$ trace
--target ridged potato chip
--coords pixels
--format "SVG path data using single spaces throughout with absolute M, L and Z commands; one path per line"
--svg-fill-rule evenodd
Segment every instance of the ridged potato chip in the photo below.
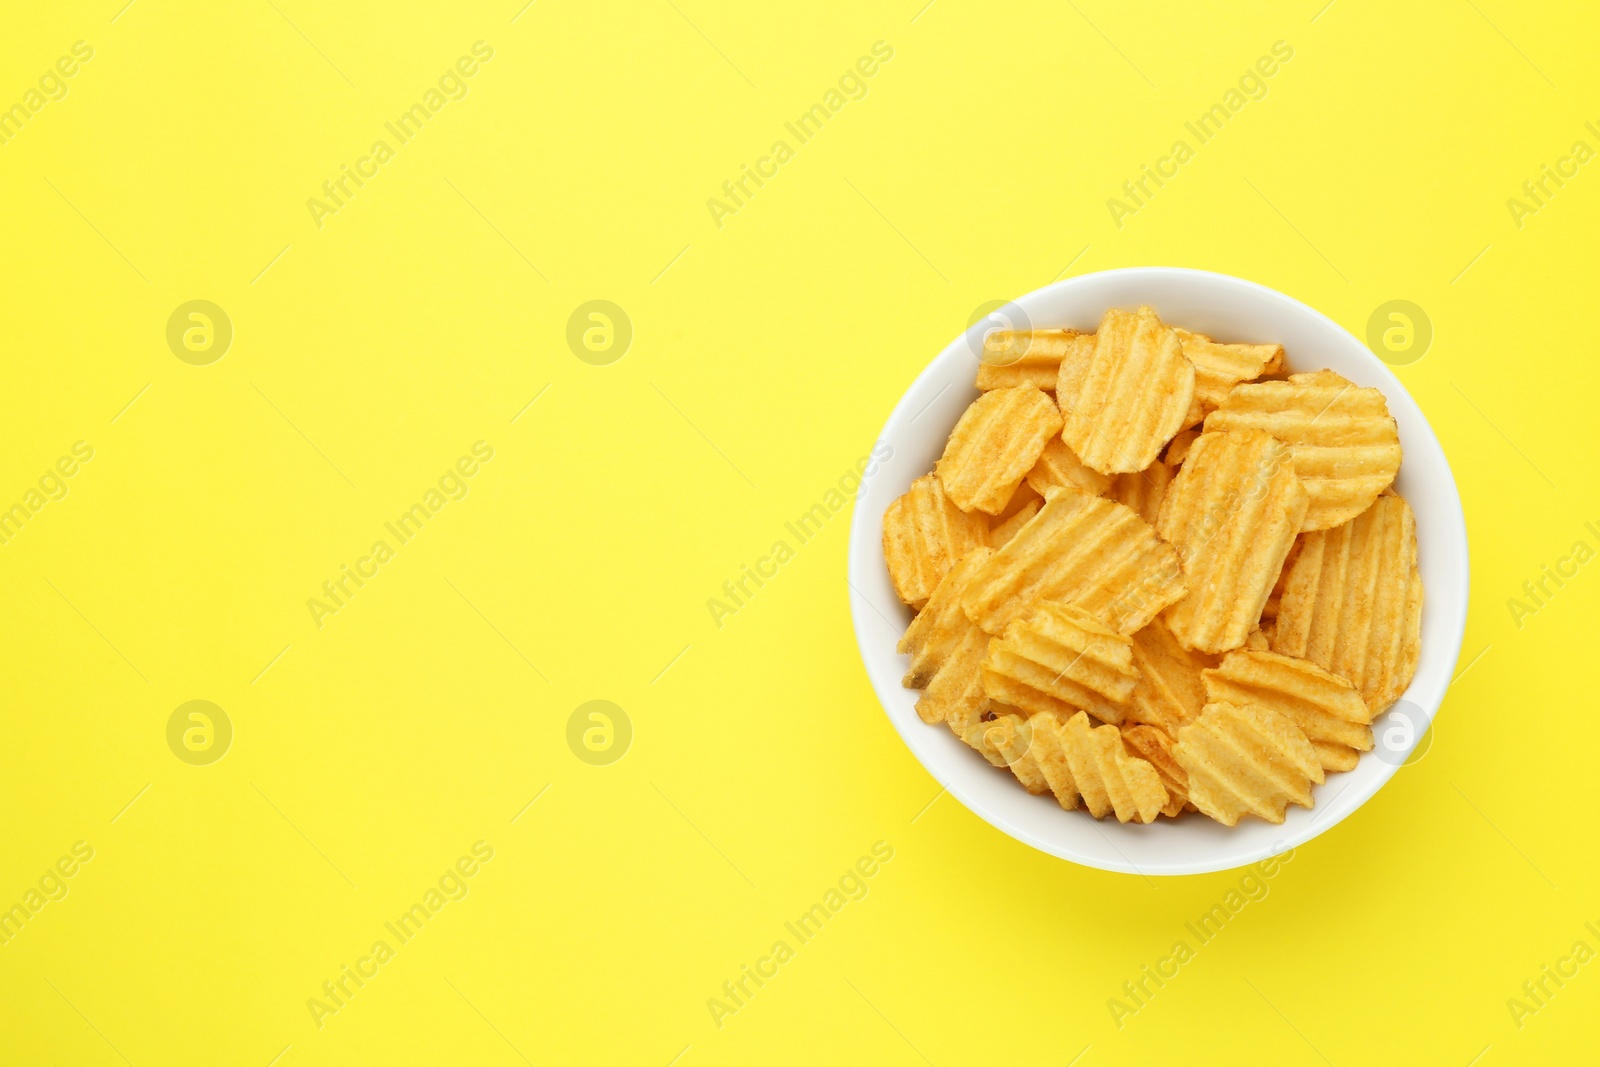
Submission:
M 915 480 L 908 491 L 889 505 L 883 516 L 883 548 L 892 584 L 903 602 L 920 610 L 938 583 L 956 560 L 974 548 L 988 544 L 989 523 L 985 515 L 965 513 L 946 496 L 942 484 L 930 473 Z
M 1366 510 L 1397 475 L 1402 456 L 1396 422 L 1389 413 L 1383 393 L 1374 388 L 1358 387 L 1331 370 L 1291 375 L 1287 380 L 1244 384 L 1234 388 L 1216 410 L 1205 417 L 1205 432 L 1256 428 L 1267 432 L 1292 447 L 1294 466 L 1311 498 L 1302 531 L 1324 530 L 1343 524 Z
M 1271 823 L 1283 823 L 1288 802 L 1312 807 L 1311 784 L 1325 781 L 1322 765 L 1305 735 L 1287 717 L 1253 705 L 1207 704 L 1199 718 L 1180 729 L 1172 755 L 1188 775 L 1188 798 L 1203 813 L 1225 825 L 1235 826 L 1240 816 L 1249 812 Z
M 1257 622 L 1305 514 L 1309 499 L 1293 467 L 1288 447 L 1262 430 L 1247 429 L 1205 434 L 1196 441 L 1163 501 L 1158 530 L 1180 553 L 1188 594 L 1165 614 L 1169 628 L 1184 646 L 1216 654 L 1242 646 Z
M 1176 332 L 1162 324 L 1152 309 L 1141 306 L 1137 312 L 1108 309 L 1098 328 L 1094 352 L 1079 375 L 1059 375 L 1057 397 L 1064 420 L 1062 438 L 1085 465 L 1104 474 L 1140 471 L 1149 466 L 1182 425 L 1194 395 L 1195 368 L 1184 355 Z
M 1175 327 L 1184 354 L 1195 367 L 1195 396 L 1185 420 L 1185 425 L 1195 425 L 1221 404 L 1235 385 L 1278 371 L 1283 366 L 1284 348 L 1277 344 L 1223 344 L 1203 335 Z
M 1032 469 L 1047 442 L 1062 429 L 1061 413 L 1048 395 L 1035 387 L 1005 387 L 982 393 L 962 415 L 934 469 L 949 496 L 964 511 L 981 511 L 994 516 L 1002 512 L 1025 475 Z
M 1228 654 L 1218 667 L 1202 672 L 1208 703 L 1247 704 L 1272 710 L 1293 722 L 1312 744 L 1325 770 L 1348 769 L 1362 752 L 1372 749 L 1371 713 L 1358 691 L 1348 681 L 1306 660 L 1266 651 L 1239 650 Z
M 1121 504 L 1069 487 L 1052 489 L 1043 508 L 975 574 L 962 602 L 969 616 L 992 635 L 1000 635 L 1011 621 L 1029 615 L 1038 604 L 1049 599 L 1081 608 L 1118 633 L 1134 633 L 1183 595 L 1185 588 L 1177 554 L 1136 513 Z
M 1108 725 L 1092 728 L 1087 713 L 1080 711 L 1058 728 L 1057 736 L 1075 785 L 1089 814 L 1097 820 L 1112 812 L 1120 822 L 1151 823 L 1170 803 L 1169 795 L 1155 767 L 1128 751 L 1117 726 Z
M 1068 329 L 1040 329 L 1036 330 L 993 330 L 985 336 L 976 379 L 976 387 L 983 390 L 1030 385 L 1049 392 L 1056 389 L 1059 369 L 1064 357 L 1081 358 L 1093 349 L 1095 336 Z
M 973 575 L 991 558 L 992 551 L 983 546 L 962 557 L 937 585 L 923 610 L 914 618 L 896 648 L 912 658 L 902 682 L 904 687 L 925 690 L 915 706 L 921 718 L 929 723 L 959 720 L 970 724 L 989 710 L 982 684 L 982 664 L 987 654 L 988 636 L 968 619 L 961 606 L 961 597 Z
M 1112 483 L 1112 478 L 1086 467 L 1060 437 L 1053 437 L 1045 446 L 1033 468 L 1026 474 L 1026 484 L 1042 495 L 1051 486 L 1072 486 L 1096 495 L 1105 495 Z
M 1132 637 L 1133 660 L 1138 677 L 1129 705 L 1128 719 L 1157 727 L 1172 737 L 1180 727 L 1198 716 L 1206 702 L 1202 671 L 1216 665 L 1217 658 L 1202 652 L 1185 649 L 1172 634 L 1162 619 L 1158 618 Z
M 1404 498 L 1385 492 L 1362 515 L 1334 529 L 1301 535 L 1297 555 L 1286 576 L 1271 636 L 1272 651 L 1306 659 L 1352 682 L 1375 716 L 1382 713 L 1407 689 L 1415 672 L 1419 653 L 1422 596 L 1414 516 Z
M 1068 716 L 1082 709 L 1109 723 L 1121 723 L 1135 684 L 1131 639 L 1103 626 L 1087 613 L 1064 605 L 1043 604 L 1029 618 L 1012 621 L 1000 638 L 991 638 L 983 673 L 983 686 L 989 699 L 1033 713 L 1052 712 Z
M 1152 464 L 1143 471 L 1119 474 L 1112 478 L 1109 490 L 1102 494 L 1132 509 L 1153 526 L 1157 521 L 1161 504 L 1174 475 L 1173 468 L 1159 461 Z
M 1168 802 L 1161 813 L 1174 818 L 1188 806 L 1187 774 L 1172 755 L 1173 739 L 1161 729 L 1148 725 L 1128 722 L 1121 725 L 1124 743 L 1132 754 L 1149 762 L 1157 771 L 1161 781 L 1168 793 Z
M 1060 731 L 1063 720 L 1052 713 L 1039 713 L 1027 718 L 1014 714 L 998 716 L 991 725 L 986 736 L 986 743 L 998 751 L 1019 782 L 1031 793 L 1038 795 L 1051 793 L 1064 810 L 1075 810 L 1081 799 L 1060 742 Z

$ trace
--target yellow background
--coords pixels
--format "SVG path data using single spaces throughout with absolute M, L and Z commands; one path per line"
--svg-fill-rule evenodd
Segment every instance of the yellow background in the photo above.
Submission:
M 1600 920 L 1593 785 L 1596 568 L 1589 566 L 1518 627 L 1506 604 L 1596 521 L 1594 293 L 1600 166 L 1589 164 L 1519 229 L 1505 202 L 1600 120 L 1596 17 L 1578 3 L 1532 9 L 1500 0 L 1201 5 L 828 3 L 790 12 L 720 0 L 419 4 L 78 0 L 8 9 L 0 39 L 0 104 L 16 100 L 78 39 L 95 54 L 1 152 L 0 505 L 10 506 L 79 439 L 96 454 L 0 553 L 4 669 L 0 905 L 17 901 L 79 839 L 96 854 L 0 953 L 0 1059 L 9 1064 L 804 1063 L 1555 1063 L 1591 1057 L 1600 1009 L 1600 965 L 1585 968 L 1518 1029 L 1505 1003 Z M 1081 869 L 1028 849 L 939 795 L 880 712 L 857 659 L 844 581 L 845 511 L 719 630 L 705 606 L 863 455 L 906 385 L 980 306 L 1080 272 L 1137 264 L 1191 265 L 1247 276 L 1306 300 L 1363 337 L 1373 308 L 1400 297 L 1427 309 L 1433 349 L 1399 373 L 1444 442 L 1466 503 L 1474 589 L 1461 666 L 1429 751 L 1354 816 L 1310 844 L 1120 1030 L 1106 1004 L 1239 882 L 1240 872 L 1157 881 Z M 480 439 L 496 452 L 450 505 L 319 630 L 305 604 Z M 454 901 L 319 1030 L 306 1004 L 479 839 L 496 851 Z M 1295 56 L 1149 204 L 1117 228 L 1105 203 L 1281 39 Z M 320 230 L 305 204 L 480 39 L 495 57 Z M 895 852 L 854 901 L 720 1029 L 706 1005 L 879 840 Z M 705 204 L 881 39 L 895 57 L 720 229 Z M 219 363 L 191 367 L 166 347 L 167 316 L 191 298 L 224 307 L 236 336 Z M 190 767 L 166 746 L 167 717 L 192 698 L 225 708 L 236 735 L 220 763 Z M 567 748 L 568 715 L 593 698 L 625 708 L 635 737 L 621 762 L 590 767 Z M 597 297 L 625 308 L 635 339 L 620 362 L 589 366 L 567 348 L 567 317 Z

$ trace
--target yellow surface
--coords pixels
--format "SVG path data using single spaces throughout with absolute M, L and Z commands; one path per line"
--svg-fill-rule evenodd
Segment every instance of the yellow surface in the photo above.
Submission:
M 802 12 L 708 0 L 423 4 L 71 0 L 10 9 L 0 39 L 0 102 L 23 102 L 27 121 L 0 146 L 4 383 L 0 398 L 0 507 L 23 503 L 27 522 L 0 549 L 5 649 L 0 905 L 39 903 L 0 949 L 0 1060 L 8 1064 L 813 1063 L 1561 1063 L 1591 1058 L 1600 1014 L 1600 967 L 1561 963 L 1579 940 L 1600 951 L 1600 880 L 1593 840 L 1596 566 L 1594 287 L 1600 168 L 1589 162 L 1533 212 L 1506 203 L 1581 140 L 1600 150 L 1594 13 L 1505 3 L 1208 5 L 828 3 Z M 855 466 L 912 376 L 983 306 L 1071 274 L 1133 264 L 1181 264 L 1241 274 L 1296 295 L 1363 336 L 1374 308 L 1406 298 L 1432 319 L 1432 350 L 1398 372 L 1431 419 L 1456 469 L 1473 539 L 1473 615 L 1432 749 L 1354 816 L 1232 899 L 1242 873 L 1154 881 L 1079 869 L 1015 843 L 943 797 L 889 728 L 858 665 L 843 583 L 848 507 L 803 545 L 784 529 Z M 595 366 L 568 349 L 568 316 L 595 298 L 625 308 L 634 336 L 622 360 Z M 167 319 L 188 300 L 213 301 L 234 326 L 224 358 L 193 366 L 168 349 Z M 568 747 L 568 717 L 591 699 L 619 705 L 634 729 L 625 759 L 593 766 Z M 220 762 L 180 761 L 187 718 L 168 747 L 168 718 L 191 699 L 220 706 L 234 731 Z M 1185 130 L 1281 40 L 1294 52 L 1206 144 Z M 805 144 L 786 130 L 880 42 L 892 52 Z M 794 555 L 719 627 L 706 603 L 782 539 Z M 1193 154 L 1145 204 L 1115 221 L 1106 201 L 1184 138 Z M 408 142 L 386 131 L 481 40 L 493 56 L 454 81 Z M 1133 1014 L 1107 1006 L 1181 940 L 1193 956 Z M 1584 564 L 1531 615 L 1507 604 L 1582 539 Z M 385 528 L 442 481 L 452 499 L 406 544 Z M 786 928 L 841 881 L 855 894 L 804 944 Z M 332 614 L 307 607 L 346 565 L 377 571 Z M 707 1008 L 748 965 L 777 971 L 731 1014 Z M 348 163 L 372 174 L 331 212 L 306 206 Z M 444 880 L 437 912 L 405 943 L 386 928 Z M 332 1013 L 307 1007 L 349 965 L 372 974 Z M 773 174 L 730 213 L 706 202 L 756 164 Z M 70 77 L 25 96 L 79 40 L 93 51 Z M 1231 899 L 1238 911 L 1203 945 L 1186 924 Z M 1548 964 L 1577 972 L 1535 1004 L 1522 989 Z M 447 476 L 478 441 L 493 453 L 468 479 Z

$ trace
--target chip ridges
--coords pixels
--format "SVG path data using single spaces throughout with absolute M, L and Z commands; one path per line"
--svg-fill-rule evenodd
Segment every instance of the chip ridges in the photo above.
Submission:
M 946 496 L 943 486 L 932 473 L 915 479 L 908 491 L 889 505 L 883 516 L 883 548 L 893 586 L 902 601 L 919 610 L 940 580 L 955 561 L 974 548 L 987 544 L 990 524 L 984 515 L 964 512 Z
M 1172 753 L 1173 739 L 1164 731 L 1154 726 L 1126 722 L 1121 726 L 1124 743 L 1131 753 L 1147 761 L 1156 769 L 1169 798 L 1161 813 L 1174 818 L 1188 806 L 1187 772 L 1178 764 Z
M 975 385 L 982 390 L 1030 385 L 1046 391 L 1055 391 L 1060 366 L 1064 357 L 1079 355 L 1093 346 L 1093 335 L 1069 329 L 1040 329 L 1036 330 L 994 330 L 985 335 Z
M 1294 723 L 1312 744 L 1325 770 L 1348 769 L 1361 752 L 1372 749 L 1371 712 L 1359 693 L 1348 681 L 1306 660 L 1267 651 L 1237 650 L 1226 655 L 1219 666 L 1202 672 L 1208 703 L 1249 704 L 1276 712 Z
M 1171 736 L 1183 725 L 1197 717 L 1206 702 L 1202 671 L 1217 664 L 1216 658 L 1205 653 L 1183 648 L 1162 620 L 1158 618 L 1132 636 L 1132 654 L 1138 678 L 1129 703 L 1128 719 L 1154 726 Z
M 1112 812 L 1120 822 L 1151 823 L 1171 801 L 1154 765 L 1128 751 L 1117 726 L 1091 727 L 1087 713 L 1080 711 L 1060 726 L 1057 734 L 1075 785 L 1089 814 L 1097 820 Z
M 1082 709 L 1109 723 L 1120 723 L 1135 685 L 1132 640 L 1100 624 L 1089 614 L 1064 605 L 1045 604 L 1027 618 L 1010 622 L 1001 638 L 991 638 L 983 672 L 983 686 L 988 699 L 1033 713 L 1050 712 L 1068 716 Z
M 1333 528 L 1359 515 L 1393 482 L 1403 457 L 1396 423 L 1389 413 L 1383 394 L 1375 388 L 1359 387 L 1331 370 L 1292 375 L 1285 381 L 1246 383 L 1233 389 L 1217 409 L 1205 418 L 1206 432 L 1252 427 L 1266 431 L 1292 447 L 1294 465 L 1308 492 L 1311 501 L 1302 528 L 1305 532 Z
M 1286 575 L 1270 640 L 1272 651 L 1303 658 L 1351 681 L 1375 716 L 1383 712 L 1406 690 L 1415 672 L 1419 652 L 1422 595 L 1414 517 L 1405 499 L 1386 492 L 1366 511 L 1341 527 L 1301 535 L 1297 555 Z
M 1036 794 L 1051 793 L 1064 810 L 1075 810 L 1081 799 L 1061 744 L 1060 731 L 1064 720 L 1052 713 L 1037 713 L 1026 718 L 1017 714 L 998 715 L 987 731 L 986 742 L 1000 753 L 1008 767 L 1029 792 Z
M 1185 589 L 1176 551 L 1157 537 L 1153 528 L 1126 506 L 1070 487 L 1052 489 L 1043 508 L 975 574 L 962 600 L 969 617 L 991 634 L 1000 635 L 1009 623 L 1030 613 L 1040 603 L 1047 600 L 1078 606 L 1118 633 L 1134 633 L 1183 595 Z
M 1184 646 L 1218 654 L 1243 645 L 1257 623 L 1308 506 L 1307 495 L 1293 467 L 1288 447 L 1261 430 L 1247 429 L 1218 433 L 1206 432 L 1195 442 L 1163 502 L 1157 531 L 1179 551 L 1188 594 L 1165 614 L 1170 629 Z
M 1235 385 L 1282 369 L 1284 348 L 1277 344 L 1256 344 L 1218 343 L 1207 336 L 1174 327 L 1184 354 L 1195 367 L 1195 394 L 1188 413 L 1185 418 L 1185 425 L 1194 425 L 1219 406 Z
M 1086 467 L 1068 445 L 1057 436 L 1051 438 L 1026 476 L 1026 483 L 1042 496 L 1051 486 L 1072 486 L 1096 495 L 1105 495 L 1112 484 L 1112 478 Z
M 1059 409 L 1047 394 L 1031 386 L 1000 388 L 983 393 L 963 412 L 934 470 L 950 498 L 964 511 L 981 511 L 994 516 L 1003 511 L 1019 483 L 1036 462 L 1047 441 L 1062 429 Z
M 1086 466 L 1105 474 L 1139 471 L 1149 466 L 1182 425 L 1194 395 L 1195 368 L 1184 355 L 1176 332 L 1162 324 L 1152 309 L 1142 306 L 1136 312 L 1108 309 L 1098 327 L 1094 351 L 1079 375 L 1064 372 L 1058 376 L 1057 398 L 1065 421 L 1061 436 Z
M 987 653 L 988 636 L 968 619 L 961 607 L 961 596 L 973 574 L 993 555 L 987 547 L 975 549 L 956 563 L 937 586 L 923 609 L 913 620 L 897 646 L 897 651 L 912 657 L 902 686 L 925 689 L 915 708 L 926 723 L 976 721 L 988 710 L 981 677 L 982 663 Z
M 1200 811 L 1227 826 L 1235 826 L 1240 816 L 1249 812 L 1271 823 L 1283 823 L 1288 802 L 1310 808 L 1312 804 L 1311 784 L 1324 782 L 1324 770 L 1309 740 L 1291 721 L 1276 712 L 1250 705 L 1214 703 L 1206 705 L 1200 717 L 1180 730 L 1172 754 L 1188 776 L 1188 797 Z

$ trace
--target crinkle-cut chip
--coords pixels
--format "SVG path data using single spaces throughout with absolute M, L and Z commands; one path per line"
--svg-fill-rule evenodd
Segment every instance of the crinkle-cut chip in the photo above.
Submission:
M 1195 443 L 1164 499 L 1157 531 L 1179 551 L 1188 594 L 1165 614 L 1170 629 L 1184 646 L 1218 654 L 1242 646 L 1256 624 L 1306 512 L 1307 494 L 1294 470 L 1288 447 L 1262 430 L 1246 429 L 1217 433 L 1207 432 Z
M 1200 432 L 1195 429 L 1185 429 L 1176 434 L 1165 450 L 1164 461 L 1169 467 L 1176 469 L 1181 466 L 1194 442 L 1198 439 Z
M 1110 725 L 1091 727 L 1087 713 L 1080 711 L 1065 722 L 1058 735 L 1073 780 L 1089 813 L 1097 820 L 1112 812 L 1120 822 L 1151 823 L 1169 805 L 1169 795 L 1155 767 L 1126 750 L 1119 727 Z
M 1270 644 L 1264 632 L 1258 627 L 1249 633 L 1243 648 L 1252 651 L 1266 651 L 1270 649 Z
M 988 543 L 989 523 L 985 515 L 965 513 L 947 497 L 938 478 L 929 473 L 915 480 L 908 492 L 889 504 L 883 518 L 883 548 L 892 584 L 901 600 L 919 610 L 953 563 L 972 549 Z
M 1076 809 L 1081 799 L 1060 739 L 1066 717 L 1042 711 L 1026 718 L 1015 714 L 997 716 L 986 735 L 986 742 L 999 751 L 1014 774 L 1029 792 L 1037 794 L 1051 793 L 1064 810 Z
M 1009 542 L 1020 529 L 1037 514 L 1041 506 L 1041 499 L 1031 500 L 1022 508 L 992 527 L 989 534 L 989 546 L 994 549 L 999 549 Z
M 1138 677 L 1129 705 L 1128 720 L 1153 725 L 1173 737 L 1181 726 L 1197 717 L 1206 701 L 1201 671 L 1216 665 L 1218 659 L 1205 653 L 1184 648 L 1172 634 L 1162 619 L 1158 618 L 1132 637 L 1134 663 Z
M 1331 530 L 1302 534 L 1298 553 L 1287 574 L 1271 638 L 1272 651 L 1303 658 L 1351 681 L 1375 716 L 1384 712 L 1408 687 L 1415 672 L 1419 652 L 1422 596 L 1414 516 L 1405 499 L 1387 492 L 1355 519 Z
M 1389 413 L 1383 394 L 1377 388 L 1359 387 L 1331 370 L 1291 375 L 1287 380 L 1250 383 L 1237 386 L 1205 421 L 1205 432 L 1253 428 L 1262 429 L 1292 447 L 1294 466 L 1311 499 L 1302 529 L 1306 532 L 1327 529 L 1343 524 L 1366 510 L 1397 475 L 1402 456 L 1396 422 Z
M 1195 425 L 1220 405 L 1235 385 L 1281 369 L 1284 356 L 1283 346 L 1276 344 L 1257 344 L 1219 343 L 1206 336 L 1175 327 L 1183 351 L 1195 368 L 1195 396 L 1185 420 L 1185 425 Z
M 1004 510 L 1015 489 L 1036 462 L 1047 441 L 1061 430 L 1061 413 L 1049 396 L 1037 388 L 1027 386 L 997 389 L 985 392 L 964 412 L 950 436 L 935 471 L 950 498 L 964 511 L 978 510 L 994 516 Z
M 1032 746 L 1032 732 L 1027 720 L 1020 715 L 1006 714 L 995 718 L 986 728 L 986 742 L 1000 753 L 1006 764 L 1021 784 L 1032 794 L 1040 795 L 1051 791 L 1040 767 L 1030 753 Z
M 1121 723 L 1136 682 L 1131 639 L 1100 624 L 1092 615 L 1062 604 L 1042 604 L 1030 617 L 1010 622 L 1001 638 L 991 638 L 983 673 L 983 686 L 990 700 L 1023 709 L 1027 713 L 1051 712 L 1067 716 L 1084 709 L 1107 723 Z
M 988 708 L 981 677 L 982 663 L 987 653 L 988 636 L 969 619 L 961 608 L 961 596 L 971 578 L 992 556 L 992 551 L 985 547 L 975 549 L 957 562 L 935 588 L 925 607 L 912 621 L 896 649 L 912 657 L 902 686 L 925 689 L 915 707 L 925 722 L 953 721 L 961 716 L 981 718 Z
M 1251 705 L 1208 703 L 1199 718 L 1180 729 L 1172 753 L 1188 776 L 1188 797 L 1201 812 L 1225 825 L 1234 826 L 1242 814 L 1251 813 L 1271 823 L 1283 823 L 1286 805 L 1291 802 L 1310 808 L 1313 802 L 1310 786 L 1325 781 L 1323 768 L 1309 740 L 1289 719 L 1271 710 Z
M 1080 798 L 1058 741 L 1056 718 L 1048 713 L 1028 717 L 1018 714 L 1004 714 L 996 717 L 989 727 L 985 739 L 987 744 L 998 752 L 1019 782 L 1031 793 L 1037 795 L 1052 794 L 1063 809 L 1075 809 Z
M 1184 355 L 1176 333 L 1162 324 L 1152 309 L 1141 306 L 1137 312 L 1108 309 L 1097 331 L 1095 349 L 1080 377 L 1065 394 L 1059 377 L 1057 398 L 1064 418 L 1062 437 L 1087 467 L 1105 474 L 1139 471 L 1149 466 L 1183 423 L 1194 394 L 1195 368 Z
M 1293 722 L 1318 750 L 1320 760 L 1323 747 L 1331 746 L 1358 753 L 1372 749 L 1371 713 L 1362 697 L 1348 681 L 1306 660 L 1266 651 L 1239 650 L 1228 654 L 1218 667 L 1203 672 L 1207 702 L 1250 705 L 1274 711 Z M 1325 770 L 1343 769 L 1323 762 Z M 1336 761 L 1342 765 L 1347 759 L 1339 755 Z
M 1045 446 L 1038 459 L 1025 478 L 1026 483 L 1041 495 L 1052 486 L 1072 486 L 1097 495 L 1105 495 L 1112 483 L 1112 478 L 1086 467 L 1060 437 L 1053 437 Z
M 1081 608 L 1118 633 L 1134 633 L 1183 595 L 1185 587 L 1176 551 L 1156 536 L 1155 531 L 1128 507 L 1071 487 L 1052 488 L 1044 507 L 974 575 L 962 599 L 967 615 L 992 635 L 1000 635 L 1009 623 L 1030 613 L 1040 602 L 1051 600 Z
M 1059 368 L 1065 356 L 1093 349 L 1093 335 L 1069 329 L 1037 329 L 1033 330 L 993 330 L 985 336 L 976 379 L 976 387 L 983 390 L 1029 385 L 1048 391 L 1056 390 Z
M 1122 728 L 1123 740 L 1130 752 L 1150 763 L 1157 771 L 1168 794 L 1168 802 L 1161 813 L 1174 818 L 1187 806 L 1187 774 L 1172 755 L 1173 739 L 1157 727 L 1144 724 L 1123 723 Z
M 1143 471 L 1118 474 L 1112 479 L 1109 491 L 1104 495 L 1131 508 L 1147 522 L 1154 525 L 1159 515 L 1160 505 L 1174 475 L 1172 468 L 1159 461 L 1152 464 Z
M 1062 356 L 1055 384 L 1055 388 L 1059 404 L 1063 389 L 1068 397 L 1076 397 L 1077 393 L 1094 353 L 1098 337 L 1093 333 L 1085 333 L 1071 339 Z

